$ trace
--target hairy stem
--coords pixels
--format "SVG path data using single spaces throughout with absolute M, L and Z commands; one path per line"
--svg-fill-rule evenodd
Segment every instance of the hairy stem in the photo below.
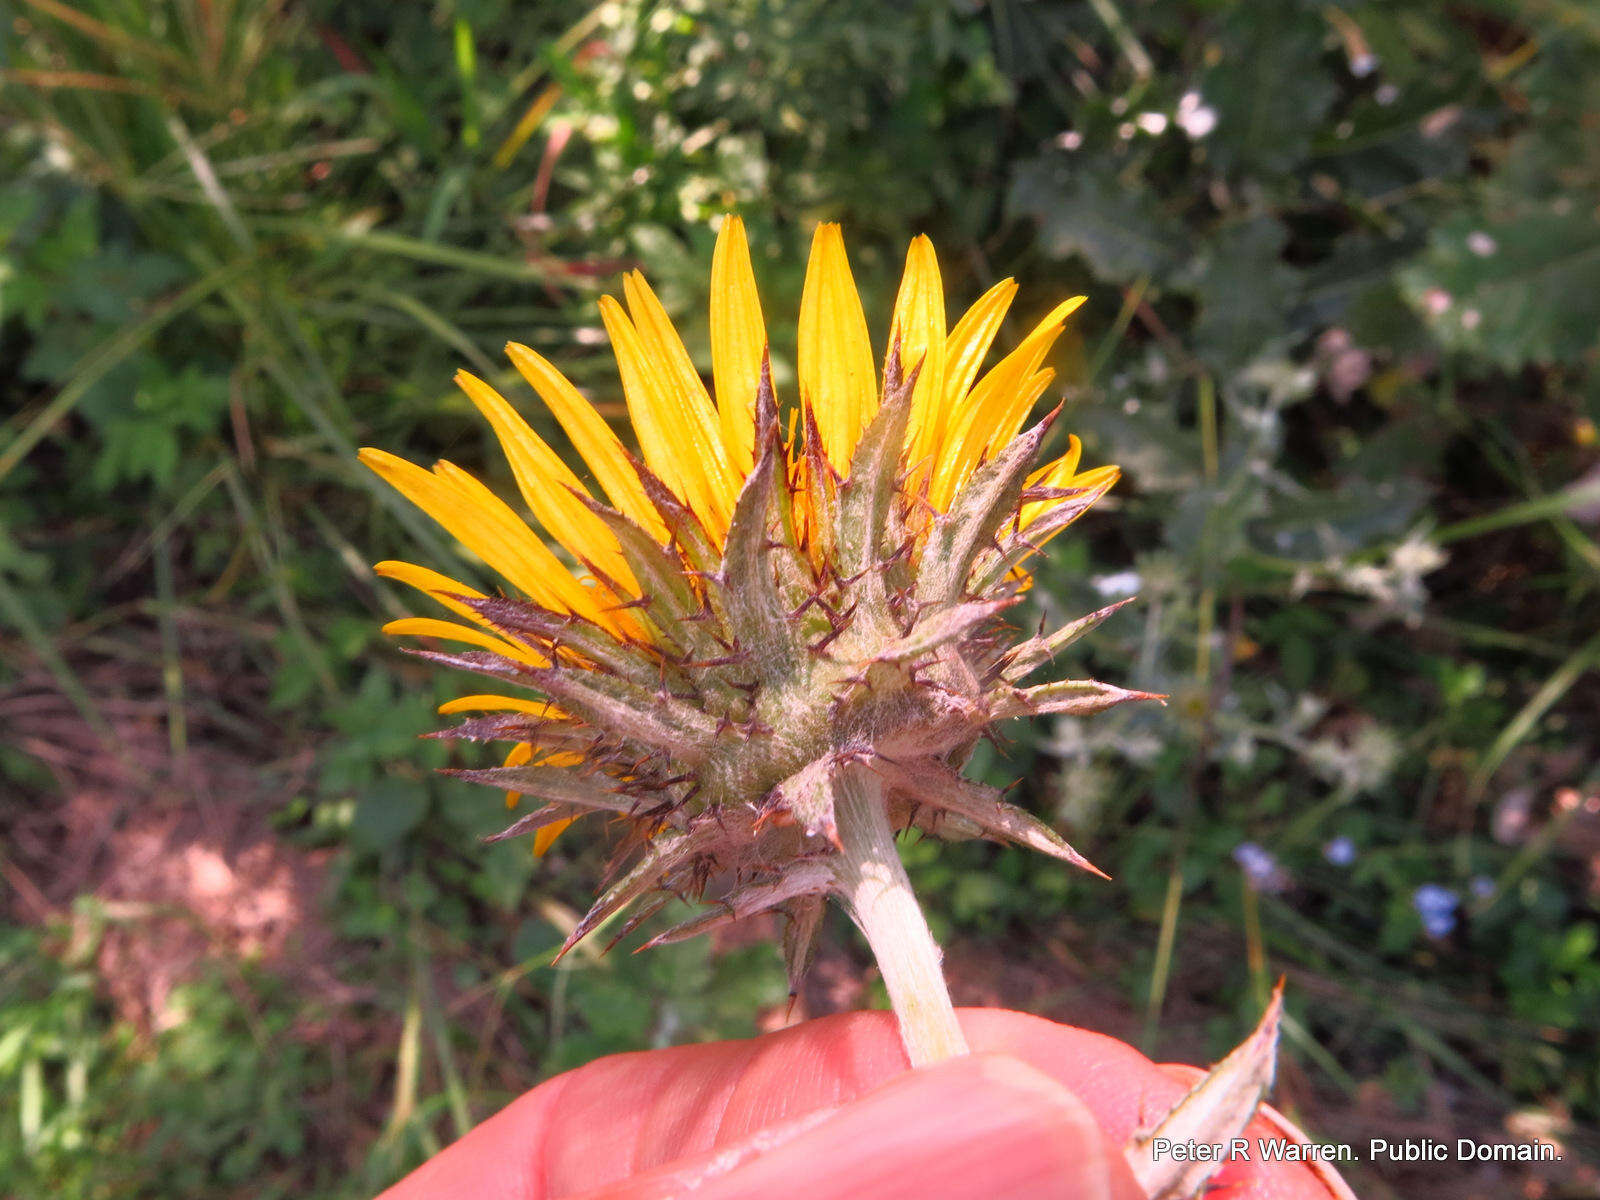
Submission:
M 900 1026 L 903 1044 L 914 1068 L 969 1052 L 953 1008 L 941 968 L 942 952 L 932 937 L 899 857 L 881 788 L 868 772 L 850 769 L 836 778 L 835 815 L 842 852 L 835 857 L 835 891 L 872 948 Z

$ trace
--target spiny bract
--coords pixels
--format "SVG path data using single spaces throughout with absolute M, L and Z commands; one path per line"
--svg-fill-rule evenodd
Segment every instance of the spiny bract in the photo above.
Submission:
M 466 696 L 441 710 L 488 712 L 436 736 L 515 743 L 504 767 L 457 773 L 546 802 L 496 837 L 537 832 L 539 850 L 576 817 L 595 812 L 619 819 L 625 834 L 614 881 L 571 934 L 568 948 L 612 914 L 643 898 L 619 938 L 676 897 L 719 892 L 711 909 L 649 943 L 671 941 L 762 910 L 783 910 L 791 983 L 804 971 L 827 894 L 837 890 L 835 800 L 846 788 L 885 806 L 893 829 L 1017 842 L 1087 868 L 1088 864 L 1050 827 L 959 773 L 979 737 L 1007 717 L 1091 712 L 1147 695 L 1080 679 L 1028 687 L 1023 680 L 1117 606 L 1092 613 L 1051 634 L 1016 640 L 1004 617 L 1028 584 L 1025 562 L 1116 482 L 1115 467 L 1078 473 L 1079 443 L 1039 470 L 1033 465 L 1056 413 L 1018 432 L 1053 373 L 1040 367 L 1076 300 L 1061 305 L 980 380 L 978 373 L 1016 288 L 1004 280 L 947 330 L 938 265 L 926 237 L 912 242 L 878 391 L 865 321 L 836 225 L 816 232 L 799 325 L 799 404 L 785 421 L 771 382 L 764 327 L 741 223 L 725 219 L 711 270 L 714 403 L 651 289 L 637 273 L 626 279 L 627 312 L 609 296 L 601 303 L 643 460 L 629 453 L 575 388 L 535 352 L 514 344 L 507 351 L 559 422 L 611 503 L 600 502 L 494 389 L 464 372 L 457 379 L 500 436 L 528 510 L 582 570 L 573 574 L 522 519 L 474 478 L 445 461 L 429 472 L 375 449 L 361 457 L 507 580 L 521 595 L 491 597 L 420 566 L 379 563 L 380 574 L 414 585 L 471 624 L 408 618 L 385 628 L 478 647 L 421 656 L 529 689 L 531 696 Z

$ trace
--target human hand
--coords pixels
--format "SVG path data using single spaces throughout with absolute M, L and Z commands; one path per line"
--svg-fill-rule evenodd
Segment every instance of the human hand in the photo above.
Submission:
M 1068 1200 L 1144 1200 L 1120 1150 L 1129 1136 L 1166 1112 L 1195 1082 L 1195 1068 L 1158 1066 L 1122 1041 L 1026 1015 L 991 1009 L 965 1009 L 958 1013 L 973 1054 L 910 1072 L 891 1013 L 855 1012 L 816 1020 L 760 1038 L 619 1055 L 601 1059 L 548 1081 L 485 1122 L 395 1186 L 380 1200 L 659 1200 L 683 1194 L 701 1200 L 794 1195 L 816 1200 L 869 1196 L 875 1200 L 1034 1197 Z M 1325 1200 L 1338 1194 L 1307 1164 L 1239 1162 L 1224 1167 L 1212 1181 L 1216 1196 L 1236 1200 Z M 1249 1139 L 1284 1135 L 1266 1112 L 1247 1129 Z

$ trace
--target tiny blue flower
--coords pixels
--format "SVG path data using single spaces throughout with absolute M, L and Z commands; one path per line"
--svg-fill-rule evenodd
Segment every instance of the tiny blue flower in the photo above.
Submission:
M 1357 856 L 1357 851 L 1354 841 L 1348 836 L 1341 835 L 1332 839 L 1324 846 L 1323 851 L 1324 858 L 1331 864 L 1341 867 L 1346 867 L 1352 864 Z
M 1459 905 L 1459 896 L 1455 891 L 1438 884 L 1429 883 L 1418 887 L 1413 894 L 1413 906 L 1421 918 L 1424 929 L 1430 937 L 1443 938 L 1455 929 L 1457 922 L 1456 911 Z
M 1470 889 L 1473 896 L 1478 899 L 1487 899 L 1494 895 L 1496 888 L 1495 880 L 1490 875 L 1478 875 L 1473 878 L 1470 885 Z
M 1255 842 L 1244 842 L 1235 847 L 1232 856 L 1252 886 L 1260 891 L 1271 893 L 1282 891 L 1288 884 L 1288 877 L 1273 855 Z
M 1422 918 L 1422 924 L 1425 931 L 1431 938 L 1440 939 L 1447 937 L 1456 928 L 1457 918 L 1453 912 L 1425 914 Z

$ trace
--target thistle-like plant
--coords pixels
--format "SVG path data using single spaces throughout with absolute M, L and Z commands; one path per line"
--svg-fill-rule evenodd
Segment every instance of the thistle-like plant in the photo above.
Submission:
M 1029 562 L 1115 483 L 1115 467 L 1079 472 L 1080 444 L 1037 466 L 1057 413 L 1022 428 L 1053 375 L 1042 363 L 1080 297 L 1061 304 L 984 374 L 980 371 L 1017 287 L 999 282 L 949 329 L 939 268 L 927 238 L 913 241 L 892 319 L 880 387 L 866 324 L 836 225 L 817 229 L 799 319 L 798 400 L 786 409 L 773 386 L 762 317 L 741 222 L 722 224 L 711 273 L 712 397 L 644 278 L 625 279 L 626 305 L 601 300 L 640 453 L 630 453 L 568 380 L 534 351 L 513 343 L 507 353 L 562 427 L 604 499 L 600 499 L 492 387 L 463 371 L 457 380 L 497 433 L 530 514 L 565 556 L 477 480 L 446 461 L 427 471 L 377 449 L 361 457 L 509 583 L 508 594 L 489 596 L 418 565 L 380 563 L 378 573 L 418 587 L 466 622 L 406 618 L 387 631 L 467 644 L 471 650 L 414 652 L 524 689 L 517 694 L 464 696 L 441 711 L 483 713 L 437 736 L 513 744 L 504 766 L 457 773 L 542 802 L 496 837 L 535 833 L 539 850 L 577 818 L 599 813 L 620 843 L 615 877 L 572 933 L 566 948 L 632 904 L 621 938 L 677 896 L 706 902 L 700 915 L 651 939 L 667 943 L 767 909 L 786 915 L 785 951 L 792 988 L 805 972 L 828 896 L 839 900 L 870 941 L 914 1064 L 964 1050 L 932 941 L 894 846 L 902 830 L 1018 843 L 1094 871 L 1054 829 L 961 772 L 976 743 L 1008 718 L 1091 713 L 1149 695 L 1094 681 L 1027 682 L 1062 649 L 1105 618 L 1116 605 L 1039 636 L 1020 636 L 1008 620 L 1030 581 Z
M 571 823 L 593 813 L 607 819 L 619 845 L 608 887 L 574 929 L 561 953 L 631 905 L 617 941 L 679 897 L 706 902 L 702 913 L 646 943 L 671 942 L 764 910 L 783 912 L 791 990 L 805 974 L 828 896 L 839 900 L 866 936 L 882 973 L 913 1066 L 966 1051 L 933 942 L 896 852 L 895 835 L 906 830 L 1017 843 L 1095 871 L 1055 830 L 961 772 L 976 743 L 1008 718 L 1092 713 L 1127 701 L 1161 698 L 1086 679 L 1029 685 L 1030 677 L 1119 606 L 1090 613 L 1053 632 L 1023 637 L 1006 619 L 1029 585 L 1031 560 L 1116 482 L 1116 467 L 1080 471 L 1077 439 L 1057 458 L 1035 465 L 1058 413 L 1022 428 L 1053 376 L 1043 360 L 1081 297 L 1060 304 L 988 372 L 980 371 L 1017 287 L 1001 281 L 948 328 L 938 264 L 927 238 L 913 240 L 892 318 L 880 386 L 865 322 L 837 226 L 821 225 L 814 240 L 799 316 L 798 399 L 785 407 L 773 386 L 761 311 L 741 222 L 726 218 L 711 267 L 712 398 L 652 290 L 637 273 L 624 280 L 627 305 L 601 300 L 639 450 L 630 453 L 584 397 L 545 358 L 515 343 L 507 351 L 580 455 L 602 501 L 490 385 L 462 371 L 457 381 L 497 433 L 529 513 L 564 555 L 478 480 L 446 461 L 428 471 L 377 449 L 361 457 L 508 583 L 508 594 L 489 596 L 421 565 L 380 562 L 378 573 L 416 587 L 462 619 L 405 618 L 385 630 L 474 647 L 414 654 L 514 685 L 520 693 L 466 695 L 440 711 L 483 714 L 433 736 L 512 744 L 502 766 L 454 773 L 543 802 L 490 840 L 532 833 L 539 854 Z M 1168 1112 L 1156 1114 L 1123 1147 L 1136 1179 L 1155 1200 L 1191 1200 L 1205 1193 L 1219 1163 L 1156 1153 L 1163 1141 L 1223 1142 L 1244 1132 L 1272 1078 L 1281 999 L 1276 993 L 1257 1029 Z M 1354 1198 L 1330 1166 L 1312 1162 L 1330 1196 Z M 1304 1144 L 1304 1134 L 1269 1112 L 1264 1129 Z

